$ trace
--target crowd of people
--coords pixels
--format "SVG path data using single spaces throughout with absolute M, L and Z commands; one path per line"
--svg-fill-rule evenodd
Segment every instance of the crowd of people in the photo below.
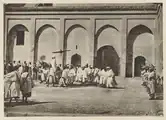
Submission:
M 142 81 L 142 85 L 146 88 L 147 92 L 148 93 L 150 98 L 148 99 L 152 100 L 156 98 L 156 95 L 157 91 L 161 91 L 159 92 L 163 91 L 163 75 L 162 73 L 157 75 L 156 72 L 155 67 L 152 65 L 146 65 L 142 67 L 141 75 L 143 83 Z
M 118 85 L 115 79 L 115 75 L 112 69 L 108 66 L 107 66 L 103 68 L 91 67 L 93 66 L 86 64 L 88 65 L 83 66 L 79 65 L 75 66 L 67 64 L 62 68 L 61 64 L 57 65 L 55 59 L 54 57 L 52 63 L 47 63 L 43 61 L 40 61 L 37 63 L 32 64 L 31 62 L 27 63 L 26 61 L 23 62 L 19 61 L 15 61 L 7 63 L 4 60 L 4 72 L 5 90 L 4 95 L 5 99 L 10 99 L 10 103 L 11 102 L 13 98 L 17 101 L 20 97 L 22 94 L 22 100 L 23 102 L 27 102 L 27 98 L 31 96 L 32 88 L 35 86 L 34 81 L 40 81 L 41 84 L 44 83 L 48 86 L 52 85 L 53 87 L 57 86 L 58 87 L 66 87 L 71 86 L 77 83 L 82 84 L 80 85 L 85 85 L 88 83 L 101 87 L 110 88 L 116 88 Z M 163 88 L 163 77 L 162 75 L 158 76 L 156 74 L 155 67 L 152 65 L 148 66 L 143 66 L 142 69 L 141 74 L 143 82 L 142 85 L 146 88 L 148 93 L 150 97 L 150 99 L 155 99 L 155 95 L 157 87 L 157 86 L 161 86 L 158 88 Z
M 20 96 L 20 92 L 22 93 L 22 97 L 23 101 L 27 102 L 27 97 L 31 97 L 31 93 L 32 89 L 34 86 L 34 81 L 40 80 L 40 83 L 45 83 L 48 87 L 51 83 L 53 87 L 54 86 L 65 87 L 74 85 L 75 83 L 79 83 L 82 85 L 89 83 L 102 87 L 106 87 L 108 88 L 113 87 L 117 87 L 117 83 L 115 79 L 115 75 L 112 69 L 108 66 L 102 69 L 97 68 L 87 64 L 87 65 L 81 67 L 80 65 L 75 66 L 67 64 L 62 68 L 61 64 L 57 65 L 56 62 L 51 64 L 41 61 L 32 65 L 31 62 L 28 63 L 25 61 L 21 63 L 20 61 L 14 61 L 7 64 L 6 64 L 4 60 L 4 69 L 5 91 L 5 95 L 4 95 L 6 99 L 10 99 L 10 101 L 14 98 L 17 102 L 17 100 Z

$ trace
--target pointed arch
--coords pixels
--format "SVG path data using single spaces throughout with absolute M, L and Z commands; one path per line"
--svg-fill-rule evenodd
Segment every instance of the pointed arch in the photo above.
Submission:
M 16 25 L 12 27 L 9 31 L 9 35 L 12 31 L 25 31 L 29 32 L 28 28 L 26 26 L 22 24 L 16 24 Z
M 108 24 L 107 24 L 103 26 L 98 29 L 95 35 L 94 42 L 94 55 L 95 53 L 94 58 L 94 64 L 98 64 L 96 63 L 97 61 L 97 57 L 98 43 L 99 41 L 98 40 L 101 33 L 106 29 L 111 28 L 117 31 L 118 33 L 119 31 L 115 26 Z
M 126 77 L 130 77 L 134 76 L 134 71 L 133 56 L 133 49 L 134 43 L 137 37 L 138 36 L 145 33 L 148 33 L 153 35 L 153 33 L 151 29 L 144 25 L 140 24 L 136 26 L 131 29 L 127 37 L 127 45 L 126 43 L 127 47 L 126 45 L 127 50 L 126 53 L 127 51 L 126 60 L 127 64 L 126 65 Z
M 102 31 L 108 28 L 112 28 L 116 30 L 117 31 L 119 31 L 117 28 L 109 24 L 107 24 L 99 28 L 95 36 L 97 40 L 99 36 Z
M 52 28 L 56 30 L 57 29 L 53 26 L 49 24 L 44 24 L 46 25 L 41 26 L 38 30 L 36 34 L 36 39 L 34 40 L 38 40 L 39 38 L 39 37 L 44 30 L 48 28 Z
M 73 29 L 78 28 L 83 28 L 85 30 L 87 29 L 83 26 L 79 24 L 75 24 L 70 27 L 68 29 L 65 34 L 65 41 L 68 37 L 68 36 Z
M 70 33 L 74 30 L 78 28 L 81 28 L 87 32 L 87 29 L 83 26 L 79 24 L 75 24 L 71 26 L 70 26 L 65 33 L 64 39 L 64 43 L 63 48 L 66 49 L 67 49 L 68 39 Z M 64 55 L 63 60 L 64 58 L 63 62 L 65 62 L 62 64 L 65 64 L 67 59 L 67 54 L 65 51 Z
M 71 64 L 75 66 L 81 65 L 81 55 L 80 55 L 76 53 L 77 54 L 72 55 L 71 60 Z
M 127 42 L 129 42 L 133 44 L 137 36 L 144 33 L 149 33 L 153 35 L 153 33 L 151 29 L 144 25 L 140 24 L 141 25 L 138 25 L 132 28 L 129 33 L 127 37 Z
M 7 39 L 7 61 L 11 61 L 13 60 L 15 55 L 14 50 L 15 43 L 15 39 L 18 38 L 16 42 L 16 44 L 20 45 L 24 45 L 25 41 L 24 43 L 25 39 L 24 41 L 25 37 L 24 39 L 24 32 L 29 32 L 28 28 L 24 25 L 22 24 L 18 24 L 14 25 L 8 32 Z M 19 39 L 18 37 L 19 34 Z
M 55 27 L 49 24 L 44 24 L 44 25 L 40 27 L 37 31 L 36 35 L 35 36 L 35 45 L 34 49 L 35 47 L 34 52 L 34 61 L 36 62 L 38 58 L 38 51 L 39 47 L 38 49 L 39 45 L 38 47 L 39 42 L 39 38 L 43 31 L 49 28 L 53 28 L 55 31 L 56 32 L 57 32 Z

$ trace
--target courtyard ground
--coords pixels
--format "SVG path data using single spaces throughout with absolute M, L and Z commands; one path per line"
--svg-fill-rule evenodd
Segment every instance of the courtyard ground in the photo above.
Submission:
M 133 116 L 137 115 L 146 116 L 146 115 L 151 116 L 163 116 L 163 105 L 162 94 L 158 94 L 158 100 L 149 100 L 148 94 L 143 86 L 141 86 L 141 82 L 140 78 L 134 78 L 128 79 L 116 78 L 120 88 L 114 89 L 110 89 L 93 86 L 76 86 L 64 88 L 54 87 L 48 87 L 44 84 L 40 84 L 36 81 L 36 85 L 33 89 L 33 92 L 28 104 L 24 104 L 20 102 L 18 103 L 13 102 L 11 105 L 5 102 L 5 115 L 8 116 L 115 116 L 122 115 L 126 116 L 128 115 Z

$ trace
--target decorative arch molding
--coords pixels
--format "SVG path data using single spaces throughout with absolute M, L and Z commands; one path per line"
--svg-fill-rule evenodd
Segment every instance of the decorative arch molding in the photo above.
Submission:
M 8 34 L 9 34 L 13 31 L 19 31 L 20 30 L 29 32 L 28 28 L 24 25 L 22 24 L 17 24 L 15 25 L 9 30 Z
M 128 32 L 128 34 L 135 29 L 138 29 L 140 27 L 141 28 L 145 28 L 145 32 L 146 31 L 149 33 L 154 34 L 154 33 L 153 29 L 148 26 L 148 25 L 141 23 L 142 24 L 137 24 L 130 28 Z
M 37 30 L 35 38 L 35 40 L 37 40 L 39 39 L 39 37 L 44 30 L 48 28 L 53 28 L 53 29 L 57 31 L 55 32 L 58 32 L 56 28 L 53 26 L 49 24 L 46 24 L 42 26 Z
M 104 25 L 98 29 L 95 35 L 95 37 L 97 40 L 102 31 L 108 28 L 112 28 L 119 32 L 119 30 L 114 26 L 109 24 L 105 24 L 107 25 Z
M 127 42 L 129 39 L 131 43 L 132 41 L 132 45 L 133 44 L 137 36 L 143 33 L 149 33 L 153 35 L 153 34 L 152 30 L 148 27 L 144 25 L 140 24 L 141 25 L 137 25 L 131 29 L 127 37 Z
M 85 27 L 79 24 L 75 24 L 71 26 L 70 26 L 65 33 L 65 39 L 67 39 L 69 34 L 70 34 L 70 32 L 76 28 L 84 28 L 82 29 L 87 30 Z
M 49 24 L 45 24 L 39 28 L 36 33 L 35 38 L 35 45 L 34 49 L 35 47 L 34 52 L 34 61 L 36 62 L 38 58 L 38 46 L 39 38 L 43 31 L 47 29 L 48 28 L 53 28 L 54 29 L 56 34 L 59 35 L 59 31 L 57 31 L 57 29 L 53 26 Z M 57 39 L 57 44 L 58 46 L 58 42 L 59 42 Z

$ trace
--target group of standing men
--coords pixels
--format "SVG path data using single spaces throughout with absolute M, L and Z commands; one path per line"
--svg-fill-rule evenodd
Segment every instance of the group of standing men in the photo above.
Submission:
M 27 98 L 30 97 L 31 97 L 32 88 L 34 87 L 34 83 L 32 79 L 32 74 L 34 70 L 35 66 L 34 69 L 29 61 L 28 65 L 26 61 L 25 60 L 22 64 L 19 60 L 16 64 L 16 61 L 14 61 L 6 64 L 4 61 L 4 96 L 5 100 L 10 100 L 10 103 L 14 98 L 17 102 L 21 95 L 22 95 L 22 100 L 23 102 L 27 102 Z M 21 92 L 22 94 L 20 94 Z
M 156 72 L 155 67 L 152 65 L 148 65 L 150 66 L 143 66 L 142 69 L 141 74 L 143 83 L 142 84 L 146 89 L 148 93 L 150 98 L 148 99 L 152 100 L 156 98 L 157 89 L 158 90 L 162 90 L 163 88 L 163 76 L 161 72 L 161 75 L 157 75 Z

